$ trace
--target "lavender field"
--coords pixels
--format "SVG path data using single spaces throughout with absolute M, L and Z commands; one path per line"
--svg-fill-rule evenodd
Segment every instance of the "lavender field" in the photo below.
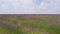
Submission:
M 60 34 L 60 14 L 7 14 L 3 15 L 5 14 L 0 14 L 0 34 Z

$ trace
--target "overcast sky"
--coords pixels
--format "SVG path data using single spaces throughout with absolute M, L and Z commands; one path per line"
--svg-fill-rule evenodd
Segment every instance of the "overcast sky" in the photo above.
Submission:
M 60 0 L 0 0 L 0 14 L 60 14 Z

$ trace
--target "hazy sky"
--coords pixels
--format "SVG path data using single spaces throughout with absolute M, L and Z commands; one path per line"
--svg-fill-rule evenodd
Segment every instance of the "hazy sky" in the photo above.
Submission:
M 0 14 L 60 14 L 60 0 L 0 0 Z

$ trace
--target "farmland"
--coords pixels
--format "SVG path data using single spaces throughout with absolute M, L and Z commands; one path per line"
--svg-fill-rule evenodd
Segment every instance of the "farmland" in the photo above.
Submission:
M 3 15 L 5 14 L 0 14 L 0 34 L 60 34 L 60 15 L 58 14 L 7 14 Z

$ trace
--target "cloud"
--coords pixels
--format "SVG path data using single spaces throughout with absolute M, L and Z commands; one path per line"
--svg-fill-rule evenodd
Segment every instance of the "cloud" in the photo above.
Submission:
M 33 3 L 33 0 L 2 0 L 1 3 L 0 10 L 1 8 L 0 13 L 34 13 L 35 7 Z
M 48 14 L 60 14 L 59 12 L 60 10 L 59 11 L 60 7 L 59 4 L 60 6 L 60 1 L 58 0 L 43 0 L 43 1 L 38 7 L 37 11 L 38 13 L 42 13 L 43 15 L 43 13 Z
M 38 1 L 37 0 L 0 0 L 0 14 L 6 13 L 5 14 L 60 14 L 59 11 L 60 11 L 60 0 L 42 0 L 42 1 L 40 0 L 40 3 L 37 4 L 37 2 L 39 2 L 39 0 Z M 37 2 L 36 2 L 37 1 Z

